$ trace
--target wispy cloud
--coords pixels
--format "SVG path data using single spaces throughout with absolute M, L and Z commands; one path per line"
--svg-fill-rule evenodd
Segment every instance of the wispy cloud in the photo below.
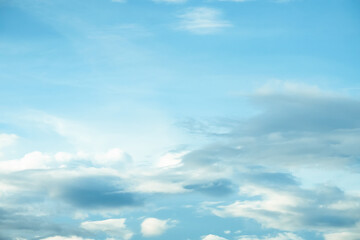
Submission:
M 184 14 L 179 15 L 180 21 L 179 28 L 190 32 L 196 34 L 210 34 L 215 33 L 224 28 L 231 26 L 231 23 L 223 19 L 222 18 L 222 12 L 217 9 L 205 7 L 198 7 L 196 8 L 192 8 L 188 10 Z
M 93 240 L 91 239 L 86 239 L 81 237 L 73 236 L 68 237 L 58 236 L 52 236 L 54 237 L 50 237 L 42 239 L 43 240 Z
M 263 238 L 259 238 L 255 236 L 241 236 L 237 239 L 240 240 L 302 240 L 304 239 L 298 236 L 293 233 L 289 233 L 285 232 L 286 233 L 280 233 L 275 236 L 266 236 Z
M 105 232 L 109 235 L 117 238 L 126 240 L 130 239 L 133 235 L 133 233 L 129 230 L 127 228 L 125 224 L 126 219 L 124 218 L 120 218 L 122 219 L 108 219 L 100 221 L 89 221 L 81 223 L 81 227 L 87 230 L 95 232 Z
M 218 1 L 229 2 L 243 2 L 254 1 L 252 0 L 220 0 Z
M 219 0 L 217 1 L 226 2 L 240 2 L 238 3 L 244 2 L 257 1 L 255 0 Z M 276 3 L 285 3 L 290 2 L 295 0 L 269 0 Z
M 186 0 L 153 0 L 154 2 L 163 3 L 176 3 L 174 4 L 180 3 L 184 3 L 188 1 Z

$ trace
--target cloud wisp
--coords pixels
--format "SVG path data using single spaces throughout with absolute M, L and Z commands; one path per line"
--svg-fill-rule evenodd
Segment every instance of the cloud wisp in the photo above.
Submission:
M 115 238 L 116 239 L 121 239 L 128 240 L 132 238 L 133 234 L 127 227 L 125 224 L 126 219 L 122 218 L 123 219 L 109 219 L 98 221 L 88 221 L 81 223 L 81 227 L 91 232 L 105 232 L 110 236 Z
M 188 9 L 185 13 L 179 15 L 180 22 L 178 27 L 180 30 L 184 30 L 194 34 L 204 35 L 208 34 L 212 34 L 216 33 L 225 28 L 231 27 L 231 23 L 223 19 L 222 18 L 222 12 L 217 9 L 206 7 L 199 7 L 195 8 Z

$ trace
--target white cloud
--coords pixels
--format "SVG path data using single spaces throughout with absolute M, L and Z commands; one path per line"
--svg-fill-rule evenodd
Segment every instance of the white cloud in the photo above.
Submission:
M 294 82 L 277 80 L 273 80 L 263 85 L 255 91 L 255 96 L 273 96 L 277 94 L 292 96 L 312 97 L 316 98 L 335 97 L 339 97 L 339 95 L 332 92 L 324 91 L 317 86 Z
M 327 240 L 359 240 L 360 238 L 360 232 L 358 231 L 356 232 L 344 232 L 330 233 L 324 234 L 324 239 Z M 358 227 L 360 227 L 360 225 L 356 226 Z
M 284 233 L 280 233 L 275 236 L 267 236 L 263 237 L 251 236 L 240 236 L 236 239 L 239 240 L 302 240 L 304 239 L 300 237 L 293 233 L 290 233 L 286 232 Z
M 162 235 L 166 230 L 174 226 L 175 223 L 176 225 L 176 221 L 172 220 L 172 221 L 168 219 L 169 220 L 163 220 L 155 218 L 146 218 L 141 224 L 141 231 L 144 237 L 149 237 Z
M 182 158 L 187 152 L 182 152 L 178 153 L 168 153 L 162 156 L 157 162 L 156 166 L 160 168 L 168 168 L 181 166 Z
M 87 230 L 96 232 L 99 231 L 105 232 L 107 234 L 112 237 L 115 237 L 120 238 L 126 240 L 130 239 L 133 235 L 133 233 L 129 230 L 127 228 L 125 224 L 126 219 L 124 218 L 120 218 L 122 219 L 110 219 L 99 221 L 88 221 L 81 223 L 81 227 Z
M 211 34 L 216 32 L 224 28 L 232 26 L 228 21 L 221 19 L 222 13 L 218 10 L 213 8 L 203 7 L 194 8 L 190 9 L 185 13 L 178 16 L 181 20 L 179 26 L 180 29 L 188 31 L 195 34 Z
M 241 194 L 251 196 L 261 196 L 262 200 L 253 200 L 237 201 L 230 205 L 220 207 L 217 209 L 213 210 L 213 213 L 221 217 L 246 217 L 253 218 L 267 227 L 281 229 L 290 229 L 294 226 L 288 224 L 297 213 L 290 210 L 298 205 L 303 200 L 289 193 L 285 192 L 256 186 L 246 186 L 241 188 Z M 265 214 L 272 212 L 278 216 L 278 221 L 273 221 L 273 215 Z
M 118 148 L 113 148 L 104 153 L 91 153 L 79 152 L 75 153 L 63 152 L 58 152 L 54 154 L 50 154 L 37 151 L 32 152 L 25 154 L 21 159 L 15 159 L 0 161 L 0 172 L 12 172 L 33 169 L 65 168 L 69 166 L 75 167 L 71 165 L 76 163 L 76 165 L 89 167 L 94 166 L 98 168 L 104 168 L 111 169 L 114 171 L 119 170 L 123 170 L 131 166 L 132 162 L 131 156 L 126 153 Z
M 240 189 L 240 196 L 256 197 L 256 199 L 237 201 L 230 205 L 214 207 L 212 211 L 215 215 L 222 217 L 240 217 L 251 218 L 257 221 L 265 227 L 289 231 L 301 230 L 304 229 L 316 231 L 334 231 L 338 230 L 340 225 L 343 229 L 352 230 L 355 223 L 359 224 L 360 215 L 359 213 L 360 205 L 354 206 L 354 201 L 359 201 L 358 197 L 351 195 L 345 195 L 339 188 L 328 186 L 319 186 L 314 189 L 304 189 L 295 185 L 291 185 L 282 187 L 278 184 L 273 187 L 269 187 L 247 183 Z M 277 236 L 276 240 L 288 239 L 291 234 L 285 235 L 281 235 Z M 339 210 L 338 202 L 342 205 Z M 292 237 L 297 240 L 295 236 Z
M 54 237 L 50 237 L 42 239 L 40 240 L 93 240 L 91 239 L 86 239 L 81 237 L 73 236 L 68 237 L 58 236 L 52 236 Z
M 201 239 L 204 240 L 227 240 L 227 239 L 216 235 L 210 234 L 205 236 L 204 237 L 203 235 Z
M 188 1 L 186 0 L 154 0 L 152 1 L 157 2 L 162 3 L 160 2 L 167 3 L 184 3 Z
M 111 167 L 123 167 L 126 165 L 130 164 L 132 161 L 131 157 L 127 153 L 122 150 L 118 148 L 114 148 L 109 150 L 105 153 L 100 154 L 96 154 L 93 159 L 93 163 L 97 164 L 98 166 Z
M 4 134 L 0 134 L 0 149 L 7 147 L 15 143 L 18 138 L 18 136 L 14 134 L 6 134 L 2 133 Z
M 1 171 L 11 172 L 15 171 L 19 171 L 33 169 L 45 169 L 49 168 L 47 164 L 51 161 L 51 157 L 48 155 L 37 151 L 26 154 L 23 158 L 14 160 L 2 161 L 0 163 L 0 167 Z
M 358 146 L 360 129 L 358 119 L 346 116 L 359 116 L 359 108 L 358 102 L 344 99 L 315 87 L 298 84 L 282 83 L 262 87 L 253 95 L 254 101 L 259 101 L 264 109 L 263 113 L 247 122 L 240 123 L 245 126 L 243 132 L 238 125 L 229 125 L 230 130 L 223 133 L 225 141 L 213 144 L 191 152 L 179 153 L 171 152 L 162 156 L 158 161 L 151 161 L 145 164 L 138 162 L 133 163 L 128 171 L 118 171 L 117 166 L 126 165 L 131 159 L 121 148 L 113 148 L 106 152 L 85 152 L 73 153 L 65 152 L 51 153 L 32 152 L 19 159 L 0 162 L 0 169 L 12 171 L 31 169 L 48 169 L 44 171 L 30 171 L 19 174 L 9 175 L 9 179 L 0 184 L 4 189 L 0 192 L 1 196 L 9 196 L 19 189 L 26 189 L 26 194 L 39 194 L 43 191 L 49 191 L 49 201 L 64 201 L 78 207 L 73 201 L 87 202 L 85 194 L 71 195 L 78 190 L 70 187 L 75 184 L 71 179 L 62 187 L 56 188 L 69 176 L 90 177 L 95 183 L 103 177 L 115 177 L 116 180 L 104 180 L 110 184 L 100 184 L 100 189 L 94 184 L 84 184 L 79 180 L 78 189 L 90 192 L 100 192 L 105 199 L 110 194 L 128 191 L 132 194 L 143 193 L 179 193 L 204 190 L 221 191 L 244 184 L 240 189 L 241 199 L 229 205 L 223 202 L 207 207 L 220 217 L 232 217 L 251 218 L 257 221 L 265 227 L 276 228 L 287 231 L 300 230 L 319 231 L 325 234 L 325 240 L 344 239 L 357 239 L 359 234 L 351 227 L 359 221 L 359 197 L 351 196 L 334 187 L 328 187 L 321 190 L 299 187 L 297 180 L 293 182 L 288 179 L 275 174 L 265 176 L 266 184 L 260 186 L 261 176 L 254 174 L 254 179 L 248 180 L 245 175 L 258 171 L 247 168 L 249 164 L 258 164 L 260 168 L 265 166 L 274 171 L 280 167 L 284 169 L 295 169 L 302 183 L 307 176 L 299 174 L 298 169 L 306 165 L 321 166 L 318 170 L 327 168 L 335 162 L 346 173 L 345 165 L 352 159 L 356 160 L 360 153 Z M 109 234 L 109 239 L 130 238 L 134 234 L 125 227 L 125 219 L 110 219 L 102 221 L 85 221 L 81 226 L 89 231 L 103 231 Z M 147 218 L 141 225 L 141 231 L 144 237 L 161 235 L 175 223 L 170 220 Z M 238 236 L 242 240 L 300 240 L 301 238 L 291 233 L 281 233 L 274 236 Z M 333 117 L 336 121 L 328 127 L 331 131 L 318 132 L 324 121 L 310 118 L 312 113 L 323 116 L 329 123 Z M 307 178 L 314 184 L 314 179 L 318 178 L 320 184 L 327 181 L 316 173 Z M 77 213 L 77 218 L 90 216 L 92 209 Z M 309 125 L 314 119 L 316 124 L 307 131 L 302 130 L 305 121 Z M 219 236 L 208 234 L 202 240 L 225 239 Z M 329 109 L 335 109 L 349 114 L 333 114 Z M 288 115 L 296 115 L 296 121 L 287 121 Z M 353 173 L 346 178 L 354 176 L 353 183 L 359 178 Z M 349 184 L 352 189 L 359 189 L 356 184 Z M 67 237 L 55 236 L 54 239 L 70 239 Z M 288 188 L 281 188 L 289 180 Z M 58 235 L 60 233 L 52 233 L 46 236 Z M 105 211 L 123 211 L 118 209 Z M 282 129 L 287 124 L 291 124 L 286 128 Z M 330 173 L 334 178 L 337 174 Z M 85 183 L 90 182 L 84 177 Z M 75 198 L 69 200 L 70 195 Z M 7 201 L 12 201 L 11 196 Z
M 257 1 L 255 0 L 220 0 L 218 1 L 227 2 L 242 2 Z M 295 0 L 272 0 L 273 2 L 278 3 L 284 3 L 293 1 Z
M 3 155 L 3 153 L 1 151 L 2 149 L 10 146 L 14 144 L 18 138 L 18 136 L 14 134 L 6 134 L 2 133 L 4 134 L 0 134 L 0 159 Z
M 5 183 L 4 183 L 0 181 L 0 197 L 3 197 L 5 199 L 6 196 L 10 196 L 10 195 L 15 193 L 18 189 L 18 187 Z
M 181 193 L 189 191 L 185 189 L 184 189 L 181 183 L 176 183 L 160 181 L 141 179 L 141 180 L 136 187 L 135 185 L 135 191 L 137 192 L 150 193 Z
M 277 236 L 273 237 L 267 237 L 264 239 L 269 240 L 302 240 L 304 239 L 300 237 L 293 233 L 279 233 Z
M 229 2 L 243 2 L 254 1 L 252 0 L 220 0 L 218 1 Z

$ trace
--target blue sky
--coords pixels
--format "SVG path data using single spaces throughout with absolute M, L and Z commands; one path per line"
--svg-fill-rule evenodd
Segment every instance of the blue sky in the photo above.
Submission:
M 201 0 L 93 0 L 81 1 L 59 0 L 0 0 L 0 240 L 138 240 L 142 239 L 209 240 L 360 240 L 360 98 L 360 58 L 360 2 L 356 0 Z

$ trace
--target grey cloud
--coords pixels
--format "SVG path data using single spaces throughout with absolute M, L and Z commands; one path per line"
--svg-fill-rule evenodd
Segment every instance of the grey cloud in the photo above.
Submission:
M 76 211 L 87 214 L 95 214 L 103 212 L 116 214 L 115 210 L 126 207 L 142 206 L 144 198 L 138 194 L 126 191 L 124 185 L 124 180 L 118 177 L 106 175 L 93 175 L 84 173 L 77 176 L 72 176 L 68 172 L 59 170 L 44 170 L 38 171 L 32 170 L 5 175 L 1 175 L 3 180 L 1 183 L 14 186 L 17 190 L 2 197 L 2 201 L 0 205 L 0 239 L 14 239 L 18 238 L 33 239 L 39 239 L 54 236 L 81 236 L 87 238 L 91 238 L 91 234 L 84 229 L 80 229 L 73 218 Z M 60 216 L 64 222 L 60 222 L 53 216 Z
M 85 232 L 70 224 L 62 223 L 60 224 L 53 220 L 51 215 L 40 216 L 36 216 L 33 212 L 27 213 L 24 211 L 23 206 L 19 206 L 15 207 L 6 207 L 6 209 L 0 208 L 0 239 L 3 240 L 22 238 L 33 240 L 54 235 L 81 235 L 86 236 Z
M 186 189 L 194 190 L 211 196 L 213 196 L 222 197 L 233 193 L 234 191 L 234 184 L 230 181 L 226 179 L 219 179 L 214 181 L 197 184 L 190 184 L 183 187 Z
M 300 131 L 321 132 L 342 129 L 351 129 L 360 127 L 360 103 L 358 100 L 336 96 L 316 96 L 296 94 L 269 94 L 267 95 L 256 95 L 251 98 L 253 102 L 263 110 L 261 114 L 255 117 L 244 126 L 237 129 L 240 131 L 262 133 L 260 134 L 275 132 Z
M 213 137 L 214 141 L 212 144 L 193 151 L 184 156 L 183 161 L 187 166 L 208 166 L 225 164 L 238 165 L 249 164 L 270 166 L 274 165 L 283 166 L 297 166 L 321 164 L 326 167 L 340 166 L 357 164 L 360 154 L 360 149 L 357 144 L 360 140 L 360 100 L 323 93 L 312 94 L 299 92 L 289 93 L 279 93 L 255 94 L 249 97 L 262 112 L 248 119 L 230 120 L 214 121 L 212 128 L 210 123 L 194 123 L 194 119 L 186 125 L 193 124 L 198 133 Z M 227 130 L 220 134 L 215 134 L 212 129 L 220 128 L 225 125 Z M 192 127 L 186 126 L 192 131 Z
M 245 173 L 244 176 L 246 182 L 249 182 L 253 184 L 255 183 L 261 185 L 273 188 L 293 188 L 293 187 L 298 185 L 299 183 L 295 180 L 294 176 L 288 173 L 280 173 L 266 172 L 262 172 L 250 171 L 249 173 Z
M 227 161 L 227 159 L 232 159 L 240 154 L 239 150 L 231 146 L 229 146 L 222 144 L 212 144 L 201 149 L 195 150 L 187 154 L 183 157 L 183 162 L 188 166 L 203 166 L 215 164 L 221 162 Z
M 223 217 L 235 217 L 250 218 L 256 220 L 265 227 L 292 231 L 296 230 L 329 231 L 343 231 L 344 229 L 348 231 L 355 229 L 360 222 L 360 211 L 359 198 L 345 193 L 336 187 L 323 185 L 313 189 L 306 189 L 297 184 L 293 184 L 291 188 L 286 187 L 286 185 L 270 186 L 266 183 L 256 180 L 252 182 L 249 181 L 240 187 L 241 196 L 257 196 L 257 198 L 235 201 L 234 204 L 218 206 L 212 210 L 214 214 Z
M 57 190 L 58 192 L 57 197 L 77 207 L 89 209 L 114 208 L 130 206 L 138 206 L 143 204 L 143 200 L 140 196 L 125 190 L 120 186 L 118 186 L 120 179 L 112 177 L 96 176 L 91 177 L 81 177 L 68 180 L 60 185 Z

